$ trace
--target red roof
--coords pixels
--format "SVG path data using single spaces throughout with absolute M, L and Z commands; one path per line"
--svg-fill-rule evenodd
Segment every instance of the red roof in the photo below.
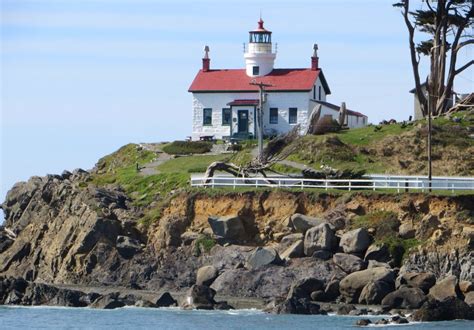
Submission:
M 259 100 L 257 99 L 237 99 L 231 102 L 230 102 L 226 104 L 232 106 L 247 105 L 257 105 L 259 104 Z
M 320 78 L 326 93 L 330 95 L 330 91 L 323 74 L 321 70 L 313 70 L 309 69 L 275 69 L 266 76 L 258 77 L 248 77 L 245 69 L 234 69 L 199 71 L 189 89 L 189 92 L 258 92 L 258 87 L 250 84 L 252 81 L 261 82 L 272 85 L 272 87 L 266 87 L 266 91 L 308 91 L 312 90 L 314 84 L 318 77 Z

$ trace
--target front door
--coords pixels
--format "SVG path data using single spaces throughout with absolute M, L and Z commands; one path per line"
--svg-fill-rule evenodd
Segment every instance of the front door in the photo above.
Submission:
M 248 133 L 248 110 L 238 110 L 238 133 Z

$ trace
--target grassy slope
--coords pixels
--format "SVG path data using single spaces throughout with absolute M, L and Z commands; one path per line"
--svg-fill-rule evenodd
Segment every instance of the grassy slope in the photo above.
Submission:
M 295 141 L 296 151 L 288 159 L 317 168 L 323 164 L 338 168 L 363 169 L 370 173 L 395 173 L 418 174 L 425 172 L 426 157 L 425 153 L 426 130 L 422 121 L 405 127 L 399 124 L 384 126 L 378 131 L 372 126 L 319 136 L 304 136 Z M 170 197 L 173 190 L 180 189 L 189 189 L 189 173 L 204 172 L 208 165 L 215 161 L 230 161 L 239 165 L 245 164 L 253 158 L 251 152 L 255 147 L 255 141 L 246 141 L 242 151 L 233 155 L 196 155 L 174 158 L 158 166 L 159 174 L 144 176 L 137 172 L 136 166 L 142 166 L 154 160 L 157 156 L 154 152 L 143 149 L 137 145 L 130 144 L 99 160 L 96 170 L 92 177 L 92 183 L 98 186 L 113 184 L 121 186 L 136 206 L 144 208 L 143 223 L 148 224 L 159 218 L 162 207 Z M 435 133 L 433 137 L 434 145 L 434 175 L 474 175 L 474 140 L 469 138 L 466 127 L 473 127 L 474 116 L 461 113 L 456 115 L 465 118 L 458 124 L 444 118 L 434 119 Z M 298 170 L 287 165 L 277 164 L 273 169 L 287 173 L 298 173 Z M 400 162 L 410 164 L 403 169 Z M 219 190 L 221 194 L 225 189 Z
M 400 124 L 386 125 L 377 130 L 372 126 L 319 136 L 308 136 L 302 137 L 296 141 L 297 151 L 288 158 L 290 160 L 306 164 L 315 168 L 324 164 L 341 169 L 349 168 L 358 170 L 363 169 L 370 173 L 409 174 L 422 174 L 426 172 L 427 159 L 426 152 L 426 121 L 420 121 L 406 126 Z M 474 175 L 474 139 L 469 138 L 468 127 L 474 128 L 474 114 L 459 113 L 455 115 L 464 119 L 458 124 L 445 118 L 438 118 L 433 121 L 433 175 L 455 175 L 470 176 Z

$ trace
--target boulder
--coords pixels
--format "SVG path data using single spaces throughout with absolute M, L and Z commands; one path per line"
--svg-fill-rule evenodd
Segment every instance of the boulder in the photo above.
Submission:
M 404 239 L 410 239 L 415 237 L 415 233 L 416 233 L 415 229 L 411 223 L 407 222 L 403 223 L 402 223 L 399 228 L 399 237 L 403 238 Z
M 472 291 L 465 294 L 464 302 L 469 305 L 469 306 L 474 307 L 474 291 Z
M 385 308 L 390 309 L 396 308 L 413 309 L 419 308 L 426 300 L 426 296 L 422 290 L 418 288 L 412 288 L 403 286 L 398 289 L 388 294 L 382 299 L 381 303 Z
M 384 267 L 388 269 L 389 269 L 393 268 L 390 265 L 390 264 L 373 260 L 369 260 L 368 263 L 367 268 L 369 269 L 379 267 Z
M 281 260 L 276 250 L 272 248 L 268 247 L 257 247 L 250 255 L 247 260 L 246 265 L 247 269 L 257 269 L 270 264 L 280 264 Z
M 246 233 L 245 228 L 242 221 L 240 217 L 236 216 L 227 216 L 225 217 L 209 216 L 208 221 L 214 234 L 225 239 L 230 240 L 241 240 L 246 238 Z
M 332 258 L 333 254 L 332 252 L 325 250 L 316 250 L 312 255 L 313 258 L 323 260 L 328 260 Z
M 119 299 L 119 294 L 117 293 L 111 293 L 100 297 L 94 301 L 90 307 L 102 309 L 114 309 L 123 307 L 126 305 L 123 301 Z
M 155 306 L 158 307 L 167 307 L 176 306 L 178 305 L 177 301 L 173 298 L 169 292 L 164 292 L 164 293 L 160 295 L 156 301 L 154 303 Z
M 337 239 L 334 231 L 329 224 L 325 223 L 319 225 L 308 230 L 305 235 L 304 246 L 304 251 L 306 256 L 312 256 L 315 251 L 320 250 L 332 251 L 336 247 L 337 243 Z
M 324 288 L 324 284 L 321 280 L 314 278 L 309 277 L 298 280 L 292 284 L 287 297 L 288 299 L 293 298 L 299 299 L 301 298 L 310 299 L 312 293 L 316 291 L 322 290 Z
M 324 312 L 320 309 L 320 305 L 314 302 L 310 301 L 310 299 L 304 298 L 299 299 L 293 298 L 288 298 L 280 304 L 277 304 L 273 310 L 274 313 L 281 314 L 290 314 L 311 315 L 324 314 Z
M 419 321 L 423 322 L 432 321 L 445 321 L 450 320 L 461 319 L 474 320 L 474 308 L 469 306 L 468 304 L 461 300 L 455 297 L 449 297 L 442 301 L 439 301 L 435 299 L 429 299 L 417 310 L 412 314 L 413 321 Z
M 333 262 L 339 267 L 346 273 L 348 274 L 365 269 L 366 269 L 367 265 L 367 262 L 356 256 L 344 253 L 336 253 L 333 257 Z
M 385 244 L 373 244 L 368 247 L 368 248 L 365 254 L 364 260 L 368 261 L 372 260 L 380 262 L 387 262 L 391 259 L 389 250 L 387 245 Z
M 355 325 L 358 326 L 367 326 L 372 323 L 370 319 L 360 319 L 356 321 Z
M 473 291 L 474 291 L 474 284 L 470 281 L 469 281 L 464 280 L 459 282 L 459 287 L 462 293 L 467 293 Z
M 340 293 L 344 296 L 345 301 L 353 303 L 358 302 L 359 297 L 362 290 L 368 283 L 373 282 L 382 281 L 387 283 L 390 285 L 394 285 L 394 272 L 391 270 L 384 267 L 375 267 L 377 268 L 368 269 L 352 273 L 347 276 L 340 282 L 339 286 Z
M 430 288 L 434 286 L 436 282 L 436 278 L 434 274 L 429 272 L 417 273 L 409 272 L 401 275 L 397 278 L 396 285 L 397 288 L 403 285 L 407 285 L 407 286 L 420 289 L 426 294 L 429 292 Z
M 213 266 L 204 266 L 200 268 L 199 268 L 197 272 L 196 279 L 196 284 L 199 285 L 203 285 L 210 286 L 214 280 L 218 277 L 218 270 Z
M 356 310 L 356 307 L 354 305 L 350 304 L 341 304 L 343 305 L 339 305 L 337 309 L 337 315 L 347 315 L 351 313 L 352 311 Z
M 431 214 L 427 214 L 419 223 L 416 230 L 416 237 L 423 239 L 427 239 L 431 237 L 440 224 L 440 222 L 437 216 Z
M 345 253 L 364 253 L 370 245 L 372 241 L 371 237 L 365 228 L 359 228 L 346 233 L 342 236 L 339 244 L 342 248 Z
M 456 276 L 452 275 L 442 280 L 437 282 L 429 291 L 429 295 L 435 299 L 439 301 L 445 300 L 446 298 L 453 297 L 458 298 L 462 298 L 462 294 L 459 288 L 458 280 Z
M 227 301 L 220 301 L 215 303 L 214 308 L 216 310 L 231 310 L 235 309 L 235 308 L 227 303 Z
M 380 304 L 383 298 L 393 290 L 393 285 L 383 281 L 377 281 L 375 282 L 371 282 L 366 285 L 362 290 L 358 300 L 359 304 Z
M 313 292 L 312 292 L 310 296 L 312 301 L 323 301 L 323 303 L 327 299 L 324 291 L 322 290 L 318 290 Z
M 207 286 L 199 285 L 193 285 L 189 290 L 187 296 L 186 302 L 184 307 L 188 308 L 199 309 L 213 309 L 216 302 L 214 298 L 216 291 L 211 288 Z
M 304 234 L 307 230 L 311 228 L 319 225 L 325 221 L 323 220 L 318 218 L 312 217 L 298 213 L 294 213 L 290 218 L 290 224 L 296 232 Z
M 141 246 L 139 241 L 130 237 L 126 236 L 123 236 L 119 235 L 116 239 L 116 247 L 118 251 L 123 257 L 128 259 L 132 257 L 141 250 Z
M 339 289 L 339 281 L 337 280 L 333 280 L 328 282 L 324 290 L 325 299 L 328 301 L 332 301 L 336 299 L 340 294 Z
M 303 257 L 304 255 L 304 244 L 303 240 L 299 240 L 294 243 L 284 251 L 281 255 L 281 259 L 287 259 Z

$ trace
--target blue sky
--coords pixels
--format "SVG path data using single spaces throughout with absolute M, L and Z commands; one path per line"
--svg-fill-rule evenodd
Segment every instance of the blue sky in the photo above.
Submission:
M 333 93 L 327 100 L 337 104 L 344 100 L 349 108 L 367 114 L 371 123 L 390 118 L 407 119 L 412 113 L 413 101 L 408 91 L 413 85 L 407 42 L 407 34 L 400 13 L 391 6 L 392 0 L 353 0 L 221 1 L 83 0 L 1 0 L 1 126 L 0 201 L 14 182 L 49 173 L 60 173 L 63 169 L 92 168 L 98 158 L 129 142 L 152 142 L 184 138 L 191 133 L 191 97 L 187 90 L 201 64 L 204 44 L 210 45 L 211 68 L 243 68 L 242 43 L 247 41 L 249 30 L 255 27 L 261 10 L 266 27 L 273 31 L 273 41 L 278 43 L 277 67 L 309 67 L 313 43 L 319 43 L 320 63 Z M 458 92 L 473 91 L 473 69 L 464 72 L 454 85 Z M 472 48 L 462 51 L 460 61 L 473 57 Z

